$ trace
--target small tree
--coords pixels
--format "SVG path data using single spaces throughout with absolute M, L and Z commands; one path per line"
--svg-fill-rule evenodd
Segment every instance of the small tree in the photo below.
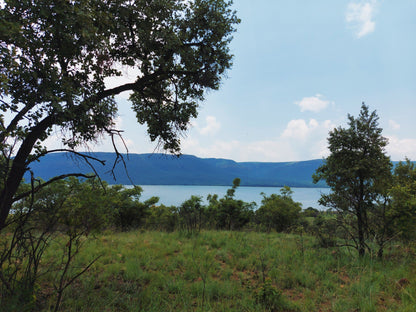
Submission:
M 378 117 L 375 111 L 370 114 L 368 106 L 363 103 L 358 119 L 348 114 L 348 128 L 339 127 L 330 132 L 328 140 L 330 154 L 326 159 L 323 165 L 318 168 L 313 178 L 315 183 L 321 180 L 325 181 L 331 189 L 331 193 L 321 196 L 319 203 L 324 206 L 337 211 L 339 224 L 347 230 L 353 243 L 360 256 L 364 255 L 366 249 L 370 249 L 366 242 L 371 232 L 369 216 L 370 212 L 376 210 L 377 201 L 384 195 L 389 185 L 385 182 L 390 179 L 392 164 L 384 149 L 388 140 L 381 135 L 382 130 L 378 125 Z
M 181 224 L 184 229 L 189 233 L 200 232 L 203 220 L 204 210 L 205 207 L 202 204 L 202 198 L 197 196 L 191 196 L 191 198 L 183 202 L 179 208 L 179 215 Z
M 281 195 L 274 194 L 267 196 L 263 194 L 262 204 L 256 212 L 256 221 L 269 232 L 273 229 L 279 232 L 285 231 L 294 225 L 299 221 L 301 209 L 301 204 L 293 200 L 291 196 L 293 192 L 289 187 L 286 186 L 279 191 L 281 191 Z

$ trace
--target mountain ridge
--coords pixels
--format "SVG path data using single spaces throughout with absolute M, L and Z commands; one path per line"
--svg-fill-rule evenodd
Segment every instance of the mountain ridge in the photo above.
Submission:
M 95 169 L 101 178 L 111 184 L 162 185 L 232 185 L 232 181 L 237 177 L 241 179 L 241 186 L 282 186 L 286 185 L 292 187 L 326 187 L 325 183 L 312 184 L 312 175 L 319 166 L 323 163 L 323 159 L 318 159 L 303 161 L 279 162 L 237 162 L 231 159 L 217 158 L 200 158 L 196 156 L 184 154 L 178 157 L 173 155 L 156 153 L 132 154 L 122 154 L 126 164 L 127 174 L 123 164 L 117 164 L 114 171 L 116 181 L 110 172 L 116 158 L 116 153 L 100 152 L 85 154 L 105 161 L 105 167 L 96 162 Z M 58 175 L 77 172 L 88 173 L 94 171 L 80 158 L 64 152 L 44 155 L 39 162 L 32 163 L 30 167 L 36 177 L 46 180 Z

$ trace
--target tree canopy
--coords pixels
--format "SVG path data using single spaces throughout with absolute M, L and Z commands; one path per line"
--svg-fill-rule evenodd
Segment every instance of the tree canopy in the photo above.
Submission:
M 114 122 L 118 107 L 114 96 L 124 91 L 131 91 L 130 102 L 140 124 L 146 124 L 151 141 L 158 141 L 165 150 L 179 154 L 181 133 L 187 129 L 190 119 L 197 116 L 198 103 L 203 100 L 206 91 L 219 88 L 221 79 L 232 64 L 232 57 L 229 46 L 236 25 L 239 21 L 231 7 L 232 2 L 224 0 L 138 0 L 134 1 L 118 0 L 23 0 L 5 0 L 0 6 L 0 140 L 2 170 L 0 176 L 0 229 L 3 228 L 20 183 L 31 162 L 52 151 L 45 149 L 44 142 L 54 131 L 62 134 L 63 150 L 73 152 L 82 144 L 95 141 L 106 133 L 112 138 L 120 134 Z M 136 69 L 138 73 L 135 81 L 111 87 L 106 86 L 106 78 L 122 76 L 125 67 Z

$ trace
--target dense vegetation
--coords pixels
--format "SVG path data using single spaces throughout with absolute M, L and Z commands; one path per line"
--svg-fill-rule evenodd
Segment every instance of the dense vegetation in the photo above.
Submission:
M 7 311 L 26 310 L 102 311 L 106 309 L 125 311 L 140 309 L 146 311 L 176 310 L 239 311 L 308 311 L 312 310 L 343 311 L 407 310 L 415 304 L 416 280 L 411 279 L 415 268 L 414 255 L 415 251 L 413 231 L 406 231 L 415 225 L 415 216 L 394 219 L 383 259 L 377 260 L 376 254 L 370 253 L 365 257 L 358 257 L 348 247 L 351 240 L 345 227 L 338 227 L 337 212 L 322 212 L 311 207 L 302 210 L 300 204 L 293 201 L 290 188 L 283 187 L 280 194 L 264 196 L 260 208 L 235 198 L 235 191 L 241 181 L 237 178 L 222 199 L 215 194 L 208 196 L 206 205 L 201 197 L 193 196 L 178 207 L 158 205 L 156 197 L 140 202 L 141 187 L 128 188 L 103 184 L 97 179 L 80 180 L 70 177 L 44 187 L 32 197 L 24 197 L 14 207 L 14 213 L 8 218 L 8 231 L 1 236 L 1 304 Z M 392 191 L 392 205 L 413 205 L 415 199 L 414 188 L 416 169 L 410 161 L 396 166 Z M 30 191 L 31 185 L 22 184 L 20 193 Z M 366 242 L 372 246 L 378 244 L 375 240 Z

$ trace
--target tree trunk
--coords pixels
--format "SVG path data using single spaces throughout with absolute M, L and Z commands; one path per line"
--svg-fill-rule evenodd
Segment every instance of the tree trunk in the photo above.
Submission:
M 27 162 L 34 145 L 42 134 L 53 124 L 54 116 L 50 115 L 44 119 L 38 124 L 35 126 L 22 143 L 14 159 L 5 184 L 3 189 L 1 190 L 0 199 L 0 232 L 5 227 L 6 221 L 11 209 L 15 195 L 26 171 L 28 163 Z
M 361 257 L 365 255 L 365 236 L 364 238 L 365 224 L 364 220 L 365 212 L 363 211 L 364 195 L 364 180 L 360 175 L 360 179 L 359 192 L 360 192 L 357 207 L 357 218 L 358 236 L 358 240 L 359 244 L 358 248 L 359 256 Z
M 363 227 L 362 210 L 361 204 L 359 204 L 357 211 L 357 216 L 358 236 L 358 240 L 359 244 L 358 249 L 359 255 L 360 257 L 364 256 L 365 252 L 365 248 L 364 231 Z
M 377 257 L 380 259 L 384 258 L 383 257 L 384 247 L 382 244 L 379 248 L 378 252 L 377 253 Z

